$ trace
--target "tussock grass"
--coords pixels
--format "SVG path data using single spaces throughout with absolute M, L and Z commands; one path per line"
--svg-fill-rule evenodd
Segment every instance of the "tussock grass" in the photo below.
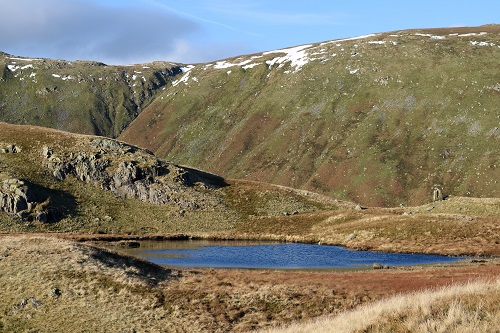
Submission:
M 500 252 L 499 236 L 500 232 L 500 223 L 499 198 L 477 198 L 453 197 L 447 200 L 416 207 L 390 208 L 392 209 L 370 208 L 365 210 L 347 209 L 338 209 L 334 211 L 312 212 L 291 216 L 256 217 L 237 227 L 235 233 L 241 237 L 278 239 L 290 241 L 309 242 L 346 246 L 353 249 L 398 252 L 432 253 L 450 255 L 499 256 Z M 428 207 L 434 207 L 431 211 Z
M 260 332 L 272 333 L 313 332 L 318 333 L 327 332 L 331 333 L 366 332 L 446 332 L 452 333 L 479 332 L 497 332 L 500 328 L 500 310 L 497 303 L 500 298 L 500 280 L 492 281 L 478 282 L 461 285 L 453 285 L 442 289 L 423 291 L 395 297 L 374 303 L 364 305 L 357 309 L 343 313 L 331 318 L 322 318 L 309 323 L 292 325 L 282 329 L 277 328 Z
M 66 241 L 48 238 L 2 237 L 0 241 L 0 282 L 2 289 L 0 300 L 0 332 L 16 332 L 29 331 L 48 332 L 129 331 L 133 329 L 148 330 L 146 322 L 157 315 L 155 309 L 159 297 L 154 290 L 155 286 L 177 278 L 174 272 L 143 261 L 117 255 L 108 251 Z M 164 325 L 168 328 L 170 324 L 166 321 Z
M 365 303 L 402 292 L 409 292 L 426 287 L 441 286 L 454 281 L 491 278 L 498 275 L 499 267 L 494 262 L 470 266 L 368 271 L 336 273 L 326 272 L 299 272 L 240 270 L 171 270 L 107 250 L 66 240 L 32 235 L 8 236 L 3 235 L 0 240 L 0 332 L 237 332 L 241 332 L 300 321 L 353 309 Z M 472 295 L 477 291 L 471 291 L 468 295 L 472 303 L 463 303 L 473 307 L 478 298 L 484 299 L 481 317 L 492 313 L 489 298 L 478 290 L 476 299 Z M 447 304 L 436 303 L 432 311 L 439 312 L 441 307 L 446 308 Z M 498 290 L 489 293 L 498 299 Z M 388 322 L 397 322 L 389 317 Z

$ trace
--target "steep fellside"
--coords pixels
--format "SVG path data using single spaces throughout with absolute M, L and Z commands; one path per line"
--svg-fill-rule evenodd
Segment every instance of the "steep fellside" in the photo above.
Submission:
M 341 208 L 353 209 L 356 205 L 301 191 L 258 183 L 225 180 L 221 177 L 158 159 L 149 151 L 107 138 L 75 134 L 44 128 L 0 123 L 0 232 L 69 232 L 131 234 L 229 232 L 239 225 L 251 219 L 261 220 L 279 216 Z
M 419 204 L 429 201 L 433 186 L 441 187 L 445 195 L 500 197 L 500 163 L 499 159 L 500 133 L 500 25 L 482 27 L 401 31 L 308 45 L 234 58 L 211 63 L 186 66 L 170 87 L 155 99 L 123 133 L 119 139 L 150 149 L 162 157 L 231 177 L 251 179 L 311 190 L 371 205 Z
M 116 137 L 141 111 L 169 81 L 171 77 L 181 72 L 176 64 L 158 62 L 150 64 L 129 66 L 108 66 L 103 63 L 79 61 L 72 62 L 46 59 L 36 59 L 16 57 L 0 52 L 0 120 L 17 124 L 28 124 L 49 127 L 78 133 L 95 134 Z

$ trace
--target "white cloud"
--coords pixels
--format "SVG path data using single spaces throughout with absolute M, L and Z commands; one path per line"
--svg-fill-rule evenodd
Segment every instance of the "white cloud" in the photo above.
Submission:
M 0 50 L 17 55 L 57 58 L 72 60 L 78 59 L 97 60 L 109 63 L 118 63 L 123 64 L 144 62 L 156 60 L 181 61 L 181 58 L 194 51 L 187 41 L 193 33 L 200 32 L 200 27 L 196 22 L 148 2 L 142 2 L 140 6 L 125 5 L 105 6 L 91 0 L 1 0 L 0 5 L 0 12 L 4 13 L 0 22 Z M 171 56 L 174 58 L 156 58 L 161 55 Z

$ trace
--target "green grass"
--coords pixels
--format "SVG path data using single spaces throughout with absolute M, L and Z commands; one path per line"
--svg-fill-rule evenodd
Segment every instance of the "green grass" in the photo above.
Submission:
M 24 221 L 5 212 L 0 212 L 0 232 L 40 232 L 143 235 L 166 234 L 185 234 L 204 237 L 270 239 L 342 245 L 358 249 L 371 249 L 384 251 L 437 253 L 455 255 L 499 255 L 498 237 L 500 232 L 497 221 L 500 214 L 497 198 L 483 198 L 451 197 L 447 200 L 419 206 L 384 209 L 378 208 L 355 210 L 356 204 L 309 192 L 260 182 L 225 179 L 221 188 L 222 178 L 185 167 L 181 169 L 200 181 L 191 185 L 179 183 L 176 179 L 181 168 L 173 164 L 168 164 L 169 173 L 157 178 L 170 189 L 170 201 L 162 205 L 119 197 L 110 191 L 101 189 L 100 185 L 84 182 L 71 175 L 63 181 L 57 181 L 42 154 L 43 147 L 52 147 L 54 157 L 63 160 L 84 153 L 90 156 L 100 149 L 91 144 L 95 137 L 72 134 L 39 127 L 0 124 L 0 148 L 14 144 L 22 150 L 18 153 L 0 153 L 0 169 L 2 176 L 22 179 L 35 193 L 38 202 L 50 200 L 49 208 L 58 212 L 57 217 L 48 222 Z M 142 167 L 157 165 L 157 158 L 138 148 L 128 148 L 128 153 L 102 149 L 99 154 L 110 160 L 107 172 L 112 174 L 121 161 L 132 161 Z M 195 202 L 198 208 L 187 208 L 183 203 Z M 215 181 L 219 186 L 211 186 Z
M 446 39 L 432 39 L 427 36 L 416 36 L 417 31 L 396 32 L 400 37 L 392 37 L 389 33 L 370 38 L 315 46 L 309 53 L 324 52 L 323 57 L 331 56 L 325 61 L 311 61 L 296 73 L 288 73 L 290 66 L 268 68 L 266 62 L 281 54 L 267 54 L 252 61 L 262 63 L 248 70 L 238 66 L 218 70 L 201 63 L 190 71 L 189 77 L 198 79 L 169 88 L 156 99 L 120 137 L 124 140 L 150 148 L 160 156 L 234 178 L 250 179 L 307 189 L 374 206 L 416 205 L 428 201 L 433 184 L 441 184 L 447 194 L 461 196 L 498 197 L 500 188 L 494 180 L 500 176 L 496 144 L 499 135 L 497 113 L 494 68 L 498 68 L 499 48 L 474 46 L 470 42 L 483 41 L 499 44 L 498 27 L 477 27 L 463 30 L 459 33 L 489 31 L 487 35 L 462 37 L 449 35 L 453 30 L 439 32 Z M 227 59 L 233 63 L 238 63 L 251 57 L 242 55 L 241 59 Z M 369 44 L 379 40 L 386 44 Z M 352 75 L 349 70 L 359 70 Z
M 170 80 L 170 75 L 179 70 L 177 65 L 168 63 L 156 63 L 144 65 L 124 66 L 109 66 L 95 62 L 77 61 L 73 62 L 45 59 L 26 59 L 3 54 L 0 57 L 0 68 L 4 68 L 0 83 L 0 119 L 10 123 L 39 125 L 78 133 L 95 134 L 116 137 L 141 111 Z
M 42 156 L 43 147 L 51 147 L 54 158 L 64 161 L 72 155 L 76 156 L 83 152 L 88 156 L 97 153 L 110 160 L 107 172 L 112 174 L 121 161 L 131 161 L 142 167 L 154 166 L 158 163 L 156 157 L 136 148 L 130 148 L 128 153 L 114 152 L 110 150 L 94 148 L 91 143 L 96 137 L 72 134 L 39 127 L 0 124 L 0 148 L 13 144 L 22 149 L 19 153 L 0 153 L 0 170 L 5 177 L 12 177 L 24 180 L 37 197 L 37 201 L 42 202 L 50 198 L 50 208 L 59 212 L 58 218 L 48 223 L 32 221 L 23 221 L 4 212 L 0 212 L 0 232 L 62 232 L 142 235 L 160 233 L 188 233 L 192 234 L 215 233 L 227 233 L 254 216 L 269 217 L 296 212 L 309 212 L 327 209 L 334 209 L 348 205 L 326 197 L 287 188 L 254 182 L 244 182 L 228 179 L 222 187 L 223 178 L 184 167 L 168 164 L 169 173 L 156 178 L 169 188 L 170 201 L 163 205 L 159 205 L 134 199 L 121 198 L 110 191 L 101 189 L 100 185 L 82 181 L 73 176 L 69 176 L 63 181 L 56 180 L 47 164 L 49 160 Z M 185 172 L 198 181 L 191 185 L 179 183 L 176 179 L 179 172 Z M 183 204 L 192 202 L 196 203 L 199 208 L 189 208 Z
M 372 206 L 416 205 L 426 202 L 434 185 L 441 184 L 446 194 L 479 197 L 496 197 L 500 196 L 497 144 L 499 136 L 496 101 L 499 91 L 495 70 L 498 66 L 500 38 L 498 25 L 471 28 L 399 31 L 379 34 L 370 38 L 315 44 L 307 52 L 311 60 L 299 70 L 288 62 L 269 64 L 285 53 L 245 55 L 225 60 L 232 63 L 241 63 L 250 60 L 257 65 L 251 68 L 240 66 L 217 69 L 215 64 L 197 64 L 187 73 L 182 73 L 178 64 L 162 63 L 128 66 L 111 66 L 90 62 L 71 62 L 43 59 L 28 61 L 1 54 L 0 65 L 3 69 L 0 84 L 0 119 L 10 123 L 39 125 L 74 132 L 116 137 L 152 150 L 161 157 L 228 177 L 261 181 L 305 189 Z M 187 84 L 178 80 L 188 75 Z

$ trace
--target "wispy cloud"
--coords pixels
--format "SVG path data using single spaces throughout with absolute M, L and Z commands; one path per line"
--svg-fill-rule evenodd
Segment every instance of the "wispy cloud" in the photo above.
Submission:
M 193 51 L 187 40 L 189 36 L 200 30 L 199 24 L 170 11 L 152 6 L 116 5 L 112 7 L 102 5 L 91 0 L 43 0 L 3 0 L 0 4 L 0 10 L 3 14 L 0 23 L 0 50 L 21 55 L 51 57 L 61 57 L 68 60 L 79 59 L 92 59 L 112 63 L 130 63 L 152 61 L 154 56 L 174 55 L 180 59 L 162 59 L 164 60 L 179 61 Z
M 170 11 L 187 18 L 203 23 L 205 23 L 221 27 L 234 32 L 250 35 L 259 35 L 252 32 L 247 31 L 239 29 L 234 26 L 223 23 L 219 20 L 214 20 L 209 13 L 214 11 L 215 7 L 212 7 L 210 1 L 204 3 L 200 5 L 192 6 L 187 5 L 187 10 L 180 10 L 166 4 L 164 0 L 148 0 L 158 5 L 168 9 Z M 196 15 L 189 11 L 189 7 L 198 7 L 197 9 L 201 8 L 201 7 L 205 9 L 204 12 L 207 15 Z M 227 11 L 227 8 L 225 13 L 231 14 L 231 10 Z
M 305 6 L 307 8 L 303 13 L 289 12 L 286 10 L 286 6 L 282 6 L 277 9 L 271 6 L 272 3 L 259 1 L 233 1 L 229 2 L 218 0 L 203 1 L 203 5 L 206 11 L 219 14 L 234 19 L 255 22 L 262 25 L 281 25 L 285 24 L 296 25 L 335 25 L 345 21 L 348 16 L 341 12 L 321 12 L 321 7 Z

